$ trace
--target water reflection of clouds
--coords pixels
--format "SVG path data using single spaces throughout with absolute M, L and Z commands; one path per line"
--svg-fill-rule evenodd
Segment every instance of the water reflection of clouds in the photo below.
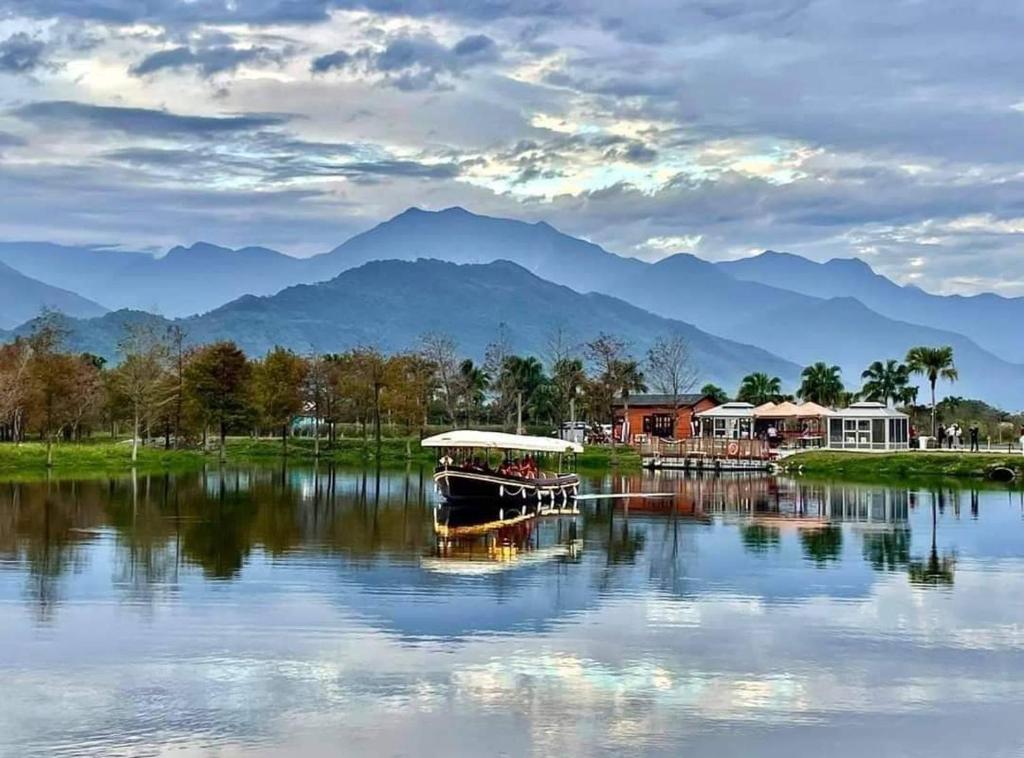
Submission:
M 217 525 L 233 531 L 231 541 L 191 543 L 191 557 L 166 573 L 155 558 L 186 547 L 185 531 L 166 527 L 166 512 L 110 506 L 90 540 L 75 545 L 75 561 L 41 564 L 59 569 L 60 604 L 43 634 L 25 606 L 24 585 L 39 545 L 21 533 L 0 571 L 0 692 L 19 693 L 0 717 L 0 745 L 81 746 L 103 753 L 130 734 L 134 752 L 156 752 L 169 745 L 244 752 L 308 745 L 307 754 L 337 750 L 339 733 L 354 752 L 420 752 L 426 747 L 458 751 L 467 744 L 519 752 L 669 751 L 717 730 L 751 738 L 759 729 L 831 728 L 852 717 L 944 717 L 944 723 L 916 733 L 946 747 L 967 744 L 951 730 L 959 714 L 1002 713 L 1024 704 L 1024 613 L 1024 560 L 1019 547 L 1019 517 L 998 493 L 982 493 L 979 521 L 956 520 L 952 505 L 937 517 L 937 548 L 957 556 L 955 583 L 938 589 L 911 584 L 908 564 L 931 549 L 930 500 L 923 494 L 899 525 L 841 522 L 839 543 L 808 544 L 804 525 L 785 530 L 764 549 L 742 537 L 746 515 L 722 514 L 709 521 L 646 511 L 592 510 L 581 517 L 584 549 L 576 558 L 530 562 L 496 575 L 467 577 L 430 572 L 419 561 L 431 552 L 417 525 L 430 519 L 415 497 L 406 502 L 404 480 L 395 477 L 375 504 L 373 476 L 365 499 L 362 480 L 344 483 L 349 496 L 330 507 L 315 489 L 270 490 L 259 476 L 244 482 L 272 505 L 226 500 Z M 208 571 L 220 550 L 241 551 L 237 569 L 215 583 Z M 204 509 L 217 509 L 231 477 L 215 487 Z M 58 692 L 63 707 L 57 720 L 45 708 Z

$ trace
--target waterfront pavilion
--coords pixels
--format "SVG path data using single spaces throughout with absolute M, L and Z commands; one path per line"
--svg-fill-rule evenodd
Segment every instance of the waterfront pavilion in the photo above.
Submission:
M 826 430 L 826 422 L 833 412 L 829 409 L 812 402 L 806 402 L 799 405 L 789 401 L 779 403 L 766 403 L 755 408 L 753 413 L 755 422 L 754 431 L 759 436 L 766 434 L 769 426 L 775 426 L 781 439 L 786 442 L 798 442 L 802 445 L 822 446 Z
M 755 408 L 752 404 L 743 402 L 728 402 L 710 409 L 697 412 L 694 417 L 699 421 L 701 437 L 709 437 L 731 439 L 750 439 L 752 435 Z
M 909 431 L 909 416 L 877 402 L 857 402 L 845 408 L 832 411 L 827 418 L 828 426 L 828 434 L 825 441 L 828 449 L 845 449 L 874 451 L 905 450 L 910 448 Z

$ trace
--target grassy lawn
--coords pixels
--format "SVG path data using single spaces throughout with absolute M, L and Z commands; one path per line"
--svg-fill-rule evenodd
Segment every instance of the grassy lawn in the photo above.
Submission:
M 1008 468 L 1016 472 L 1018 481 L 1024 480 L 1024 455 L 999 453 L 934 453 L 913 451 L 881 454 L 844 451 L 808 451 L 787 458 L 781 463 L 784 469 L 790 471 L 802 471 L 807 474 L 879 479 L 923 477 L 987 478 L 994 468 Z
M 126 441 L 95 440 L 77 443 L 54 444 L 52 471 L 73 476 L 127 471 L 131 469 L 131 444 Z M 218 462 L 220 452 L 215 448 L 205 453 L 200 450 L 165 450 L 159 443 L 150 447 L 140 447 L 137 469 L 149 472 L 187 469 Z M 21 474 L 38 475 L 47 471 L 45 444 L 36 442 L 18 444 L 0 443 L 0 475 L 9 476 Z M 338 439 L 332 446 L 322 439 L 319 459 L 321 463 L 350 466 L 373 465 L 378 459 L 375 441 L 354 437 Z M 280 439 L 228 438 L 224 457 L 228 463 L 279 462 L 286 459 Z M 437 459 L 437 451 L 422 449 L 416 437 L 390 437 L 382 439 L 379 460 L 382 465 L 403 465 L 409 461 L 432 466 Z M 640 458 L 635 450 L 617 446 L 614 456 L 610 447 L 591 446 L 577 459 L 580 470 L 596 471 L 614 467 L 624 470 L 639 470 Z M 289 440 L 286 461 L 297 464 L 312 464 L 316 459 L 312 439 L 299 438 Z
M 53 472 L 76 475 L 127 470 L 131 468 L 131 444 L 126 442 L 97 441 L 91 442 L 55 444 L 53 450 Z M 45 444 L 37 442 L 26 442 L 21 444 L 6 443 L 0 444 L 0 475 L 30 474 L 38 475 L 47 471 L 47 456 Z M 162 448 L 143 448 L 139 449 L 138 470 L 149 471 L 181 470 L 201 466 L 205 458 L 200 451 L 167 451 Z

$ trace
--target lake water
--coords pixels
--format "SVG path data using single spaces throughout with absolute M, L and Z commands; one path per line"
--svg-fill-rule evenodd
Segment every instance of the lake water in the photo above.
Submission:
M 581 502 L 580 513 L 526 521 L 481 535 L 438 537 L 429 471 L 335 472 L 263 468 L 112 480 L 0 483 L 0 755 L 566 755 L 621 754 L 899 756 L 1018 756 L 1024 754 L 1024 500 L 1018 490 L 864 486 L 764 477 L 610 477 L 586 482 L 587 492 L 674 491 L 674 499 Z

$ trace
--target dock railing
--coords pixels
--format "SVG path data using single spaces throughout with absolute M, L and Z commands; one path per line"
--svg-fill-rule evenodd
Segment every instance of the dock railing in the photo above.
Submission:
M 659 438 L 652 438 L 640 444 L 641 457 L 658 456 L 669 458 L 745 459 L 750 460 L 771 460 L 775 455 L 766 441 L 754 439 L 736 439 L 701 437 L 695 437 L 676 440 L 663 440 Z

